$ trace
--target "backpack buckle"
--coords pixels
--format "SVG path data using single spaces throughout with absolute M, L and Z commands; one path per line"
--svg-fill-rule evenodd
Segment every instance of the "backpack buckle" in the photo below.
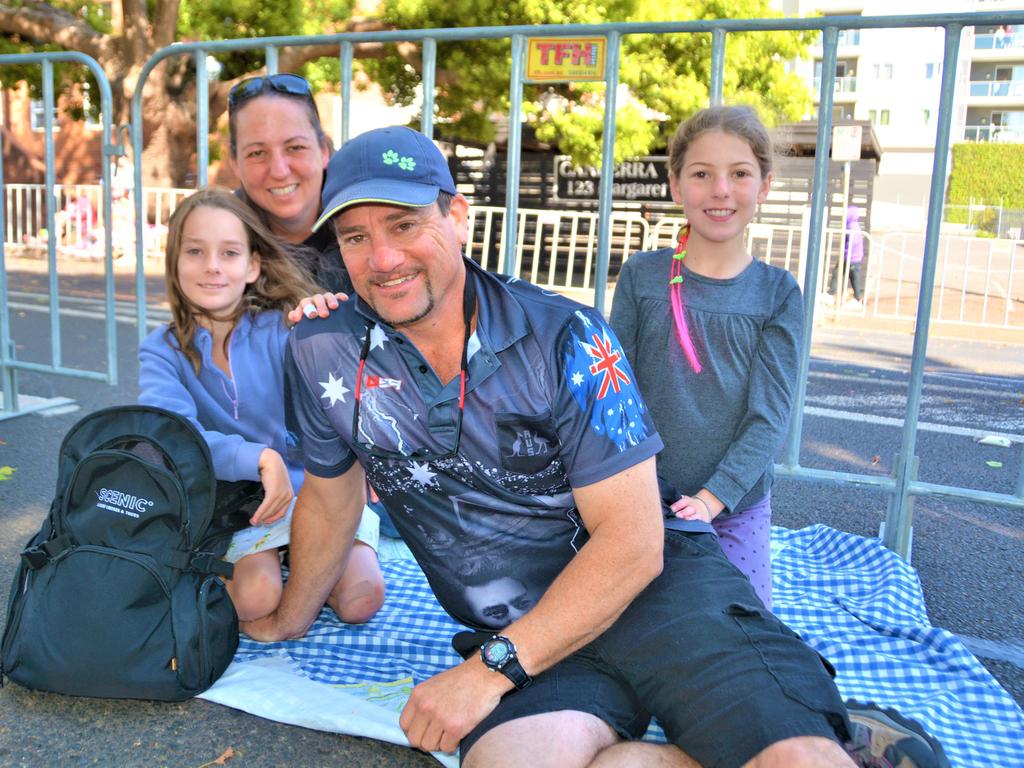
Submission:
M 210 553 L 196 553 L 192 555 L 189 564 L 189 569 L 202 573 L 209 573 L 217 575 L 223 578 L 231 578 L 233 575 L 233 564 L 225 561 Z
M 32 570 L 38 570 L 46 565 L 49 559 L 47 553 L 37 546 L 24 550 L 21 554 L 21 558 L 26 567 Z

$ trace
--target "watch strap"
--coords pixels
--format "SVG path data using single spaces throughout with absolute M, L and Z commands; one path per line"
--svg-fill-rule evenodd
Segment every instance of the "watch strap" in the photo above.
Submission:
M 517 657 L 513 656 L 508 659 L 505 662 L 499 669 L 513 684 L 515 688 L 520 690 L 528 686 L 532 681 L 532 679 L 521 665 Z

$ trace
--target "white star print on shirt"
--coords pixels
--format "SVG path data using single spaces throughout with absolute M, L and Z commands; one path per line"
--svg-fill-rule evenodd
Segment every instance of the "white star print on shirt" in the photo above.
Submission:
M 421 464 L 416 462 L 412 462 L 412 466 L 409 470 L 413 480 L 415 480 L 425 487 L 431 483 L 436 473 L 429 470 L 429 464 L 425 462 Z
M 578 387 L 583 383 L 584 379 L 583 375 L 578 371 L 577 371 L 572 374 L 571 380 L 574 385 Z
M 370 332 L 370 351 L 378 347 L 382 348 L 387 339 L 388 341 L 386 332 L 378 325 L 374 324 Z
M 323 398 L 330 398 L 330 406 L 333 407 L 339 400 L 344 404 L 346 401 L 345 396 L 350 390 L 343 385 L 343 378 L 335 379 L 333 373 L 329 373 L 329 382 L 318 382 L 324 389 L 324 393 L 320 396 Z

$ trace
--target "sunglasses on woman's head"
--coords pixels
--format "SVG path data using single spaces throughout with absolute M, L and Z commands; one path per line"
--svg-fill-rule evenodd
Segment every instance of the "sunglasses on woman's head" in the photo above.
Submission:
M 309 84 L 302 76 L 286 73 L 252 77 L 238 82 L 230 91 L 228 97 L 228 104 L 229 110 L 235 108 L 246 101 L 267 92 L 273 92 L 295 96 L 303 97 L 313 102 L 312 92 Z

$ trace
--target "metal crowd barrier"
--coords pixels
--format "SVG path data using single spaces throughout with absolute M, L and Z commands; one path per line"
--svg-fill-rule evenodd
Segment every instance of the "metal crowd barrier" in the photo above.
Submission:
M 950 498 L 1024 509 L 1024 465 L 1014 495 L 919 482 L 916 478 L 916 439 L 937 264 L 955 82 L 961 34 L 965 26 L 993 26 L 1024 23 L 1024 10 L 887 16 L 836 16 L 816 18 L 742 19 L 576 25 L 490 27 L 354 33 L 174 44 L 155 53 L 142 68 L 131 103 L 131 142 L 136 159 L 142 155 L 142 90 L 152 69 L 165 59 L 184 55 L 193 57 L 196 73 L 198 185 L 207 184 L 209 130 L 207 57 L 222 52 L 251 49 L 264 50 L 267 73 L 277 72 L 279 49 L 292 46 L 337 45 L 342 103 L 341 141 L 347 140 L 352 89 L 354 46 L 361 43 L 417 42 L 422 46 L 423 132 L 432 135 L 438 45 L 457 40 L 508 39 L 511 56 L 507 199 L 501 222 L 520 222 L 518 190 L 522 141 L 523 82 L 528 37 L 603 37 L 606 41 L 606 98 L 596 247 L 577 257 L 595 264 L 594 305 L 604 311 L 613 232 L 612 177 L 620 48 L 624 36 L 641 34 L 710 34 L 712 42 L 710 90 L 712 104 L 722 103 L 727 37 L 733 33 L 816 29 L 822 33 L 823 60 L 810 214 L 806 225 L 808 248 L 800 274 L 802 286 L 819 286 L 823 273 L 822 266 L 826 243 L 825 213 L 837 52 L 840 35 L 866 29 L 897 28 L 943 28 L 945 40 L 931 188 L 921 261 L 915 335 L 907 401 L 899 451 L 890 477 L 802 468 L 799 462 L 811 342 L 810 332 L 804 337 L 793 417 L 783 459 L 777 468 L 779 476 L 832 485 L 849 485 L 883 491 L 889 498 L 884 535 L 885 544 L 906 557 L 910 551 L 913 499 L 918 496 Z M 507 273 L 518 273 L 522 251 L 516 243 L 526 236 L 521 226 L 501 232 L 502 252 L 496 267 Z M 145 295 L 141 252 L 136 284 L 139 334 L 145 334 Z M 817 290 L 804 293 L 805 328 L 813 328 Z M 136 246 L 143 249 L 142 196 L 136 196 Z M 106 114 L 109 103 L 109 89 L 99 72 Z M 134 188 L 142 188 L 142 168 L 135 163 Z
M 28 371 L 102 381 L 114 386 L 117 382 L 118 370 L 111 242 L 108 227 L 101 247 L 105 273 L 105 297 L 106 319 L 104 324 L 106 358 L 103 371 L 89 370 L 65 365 L 62 344 L 57 260 L 56 213 L 58 209 L 54 168 L 54 64 L 61 62 L 80 64 L 90 69 L 99 87 L 103 137 L 102 154 L 101 214 L 106 222 L 111 220 L 111 163 L 113 157 L 123 153 L 121 146 L 115 143 L 111 126 L 112 100 L 110 84 L 100 65 L 92 58 L 77 52 L 49 52 L 45 53 L 0 55 L 0 73 L 6 65 L 37 64 L 41 67 L 44 110 L 45 166 L 44 205 L 47 236 L 46 240 L 50 334 L 50 363 L 42 363 L 16 359 L 16 346 L 12 338 L 4 238 L 0 239 L 0 380 L 2 384 L 3 404 L 0 420 L 54 406 L 52 401 L 29 404 L 19 402 L 18 371 Z M 5 205 L 0 204 L 0 232 L 6 232 Z M 3 169 L 0 163 L 0 188 L 8 189 L 3 182 Z

